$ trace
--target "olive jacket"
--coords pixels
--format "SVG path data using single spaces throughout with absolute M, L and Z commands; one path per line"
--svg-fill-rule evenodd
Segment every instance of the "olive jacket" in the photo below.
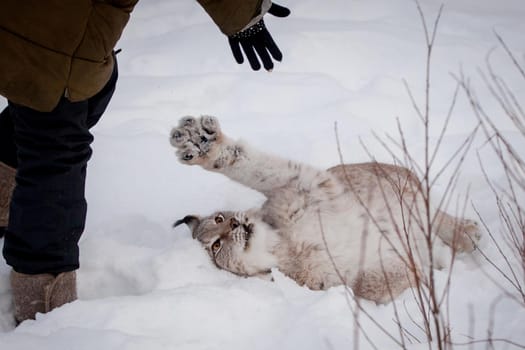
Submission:
M 0 94 L 12 102 L 43 112 L 52 111 L 63 95 L 73 102 L 84 100 L 93 96 L 106 84 L 112 72 L 114 63 L 112 52 L 138 0 L 0 0 Z M 262 0 L 197 0 L 226 36 L 240 31 L 260 10 Z

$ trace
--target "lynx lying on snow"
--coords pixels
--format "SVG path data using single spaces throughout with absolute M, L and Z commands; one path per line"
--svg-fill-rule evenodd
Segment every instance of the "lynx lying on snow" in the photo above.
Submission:
M 313 289 L 324 289 L 345 283 L 353 289 L 355 295 L 378 302 L 387 302 L 415 283 L 417 274 L 430 266 L 429 250 L 425 234 L 425 213 L 419 182 L 409 170 L 398 166 L 376 163 L 368 163 L 336 166 L 325 171 L 257 151 L 242 143 L 233 141 L 221 133 L 217 119 L 207 116 L 197 118 L 185 117 L 171 133 L 171 143 L 177 150 L 177 155 L 182 163 L 201 166 L 207 170 L 221 173 L 233 180 L 265 194 L 267 200 L 261 208 L 243 212 L 222 211 L 206 217 L 190 215 L 176 222 L 175 226 L 184 223 L 190 227 L 193 237 L 200 241 L 218 267 L 242 276 L 259 276 L 268 274 L 275 267 L 298 283 Z M 456 218 L 436 210 L 432 245 L 433 267 L 442 267 L 449 262 L 452 250 L 471 252 L 479 238 L 477 224 L 469 220 Z

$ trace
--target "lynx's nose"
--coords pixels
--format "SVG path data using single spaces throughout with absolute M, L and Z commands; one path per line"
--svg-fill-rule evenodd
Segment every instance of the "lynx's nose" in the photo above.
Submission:
M 231 218 L 230 221 L 230 225 L 231 229 L 237 229 L 235 228 L 239 227 L 240 223 L 237 219 L 233 218 Z

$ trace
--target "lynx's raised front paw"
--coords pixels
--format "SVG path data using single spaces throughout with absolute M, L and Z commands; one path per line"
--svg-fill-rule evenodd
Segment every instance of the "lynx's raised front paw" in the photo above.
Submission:
M 197 118 L 189 116 L 181 118 L 178 127 L 172 129 L 170 135 L 170 144 L 177 149 L 176 154 L 181 162 L 187 164 L 198 164 L 203 165 L 209 158 L 210 153 L 220 144 L 222 137 L 218 121 L 215 117 L 209 116 L 204 116 Z

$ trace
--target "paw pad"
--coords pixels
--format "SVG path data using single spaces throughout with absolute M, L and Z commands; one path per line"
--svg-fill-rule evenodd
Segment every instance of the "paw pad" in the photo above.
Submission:
M 187 116 L 180 119 L 178 127 L 172 128 L 170 135 L 170 144 L 177 149 L 176 153 L 179 159 L 184 163 L 200 163 L 217 143 L 220 132 L 219 124 L 216 118 L 211 116 L 203 116 L 199 118 L 195 118 L 190 116 Z

